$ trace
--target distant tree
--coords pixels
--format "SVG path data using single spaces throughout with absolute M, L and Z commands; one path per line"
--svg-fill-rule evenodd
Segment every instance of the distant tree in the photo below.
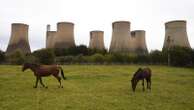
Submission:
M 55 61 L 55 55 L 53 50 L 51 49 L 43 49 L 35 51 L 31 54 L 33 55 L 37 58 L 39 63 L 44 64 L 53 64 Z
M 167 57 L 165 53 L 166 52 L 164 52 L 157 50 L 153 50 L 155 51 L 151 51 L 149 55 L 150 57 L 150 62 L 153 64 L 163 64 L 167 63 Z
M 192 56 L 193 58 L 192 53 L 192 49 L 185 47 L 181 47 L 175 46 L 177 47 L 172 47 L 169 52 L 170 52 L 171 65 L 174 66 L 190 66 L 192 63 Z
M 130 58 L 128 54 L 123 54 L 115 53 L 113 54 L 112 55 L 112 62 L 117 63 L 128 63 L 130 60 Z
M 104 58 L 105 62 L 111 64 L 109 63 L 113 63 L 112 58 L 113 60 L 113 55 L 111 54 L 107 54 L 103 56 L 105 57 Z
M 15 50 L 14 52 L 6 56 L 8 57 L 6 58 L 8 62 L 8 63 L 12 64 L 16 64 L 19 65 L 24 63 L 25 61 L 25 54 L 20 50 Z
M 103 50 L 98 49 L 94 49 L 88 48 L 88 55 L 92 55 L 98 53 L 104 55 L 108 53 L 106 49 L 101 49 Z
M 67 49 L 59 48 L 54 48 L 56 49 L 51 49 L 49 50 L 53 50 L 55 55 L 58 56 L 64 56 L 68 54 L 68 50 Z
M 141 63 L 145 64 L 146 63 L 150 63 L 150 59 L 149 55 L 137 55 L 136 62 L 136 63 L 141 64 Z
M 0 63 L 4 62 L 6 58 L 5 57 L 5 51 L 4 53 L 1 49 L 0 51 Z
M 192 64 L 194 67 L 194 49 L 192 49 L 192 56 L 191 54 L 192 58 Z
M 103 55 L 101 54 L 97 53 L 91 56 L 91 61 L 94 63 L 103 63 L 105 60 Z
M 77 47 L 77 55 L 79 55 L 80 54 L 86 56 L 84 55 L 88 55 L 88 50 L 87 46 L 83 45 L 81 45 Z
M 37 58 L 31 54 L 27 54 L 25 58 L 25 63 L 35 63 L 39 62 L 38 58 Z

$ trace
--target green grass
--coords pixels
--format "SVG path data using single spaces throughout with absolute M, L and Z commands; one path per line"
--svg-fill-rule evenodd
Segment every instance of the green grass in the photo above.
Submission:
M 152 91 L 147 91 L 143 92 L 141 84 L 139 83 L 136 90 L 136 93 L 133 93 L 131 89 L 130 80 L 133 74 L 137 69 L 140 65 L 110 66 L 104 66 L 82 65 L 63 66 L 64 72 L 68 79 L 62 81 L 64 88 L 57 88 L 58 84 L 57 80 L 53 77 L 47 77 L 42 80 L 48 86 L 48 90 L 39 86 L 36 90 L 32 86 L 34 85 L 35 79 L 32 72 L 29 70 L 25 72 L 21 72 L 21 66 L 12 66 L 2 65 L 0 68 L 0 110 L 194 110 L 194 69 L 180 68 L 169 67 L 163 66 L 148 66 L 153 70 L 152 85 Z

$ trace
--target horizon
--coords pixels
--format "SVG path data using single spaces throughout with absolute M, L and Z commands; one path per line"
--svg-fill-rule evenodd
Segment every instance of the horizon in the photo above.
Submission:
M 0 5 L 0 15 L 1 19 L 0 24 L 0 50 L 6 51 L 10 37 L 11 31 L 11 23 L 24 23 L 29 25 L 29 37 L 28 35 L 30 46 L 32 51 L 43 48 L 45 48 L 46 34 L 46 25 L 49 24 L 51 25 L 51 31 L 56 31 L 56 24 L 63 21 L 72 22 L 75 24 L 74 31 L 74 37 L 76 45 L 89 45 L 89 32 L 95 30 L 99 30 L 104 31 L 104 38 L 105 48 L 109 49 L 110 44 L 112 36 L 112 22 L 118 21 L 122 20 L 131 22 L 131 31 L 136 30 L 146 30 L 146 41 L 147 47 L 149 51 L 157 49 L 162 50 L 165 34 L 165 30 L 164 23 L 175 20 L 187 20 L 187 31 L 189 42 L 192 48 L 194 47 L 194 15 L 191 14 L 191 10 L 193 10 L 194 1 L 190 0 L 180 1 L 173 0 L 169 1 L 165 0 L 150 0 L 146 1 L 134 0 L 127 1 L 129 0 L 115 0 L 111 2 L 107 1 L 99 0 L 85 0 L 85 2 L 78 1 L 72 0 L 73 1 L 63 0 L 44 0 L 40 1 L 36 0 L 33 1 L 17 0 L 14 1 L 8 0 L 4 1 Z M 175 1 L 177 5 L 173 5 Z M 82 4 L 83 6 L 79 5 Z

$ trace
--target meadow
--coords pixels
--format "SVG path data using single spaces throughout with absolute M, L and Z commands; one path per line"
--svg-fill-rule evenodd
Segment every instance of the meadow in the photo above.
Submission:
M 0 110 L 194 110 L 194 69 L 186 68 L 169 67 L 165 66 L 127 65 L 66 65 L 62 66 L 67 80 L 62 80 L 63 88 L 58 88 L 58 84 L 57 80 L 53 77 L 49 77 L 43 78 L 43 82 L 49 87 L 47 88 L 42 88 L 40 84 L 38 88 L 32 88 L 35 82 L 35 78 L 30 70 L 23 72 L 21 70 L 21 66 L 16 66 L 0 65 Z M 135 93 L 132 91 L 130 81 L 133 74 L 139 67 L 150 67 L 152 70 L 152 90 L 143 92 L 141 84 L 139 82 Z

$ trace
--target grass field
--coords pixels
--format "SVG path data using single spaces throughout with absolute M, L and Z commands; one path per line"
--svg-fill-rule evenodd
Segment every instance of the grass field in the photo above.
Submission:
M 32 72 L 29 70 L 25 72 L 21 72 L 21 66 L 8 66 L 2 65 L 0 68 L 0 110 L 194 110 L 194 69 L 180 68 L 169 67 L 163 66 L 148 66 L 153 70 L 152 85 L 152 92 L 148 91 L 142 92 L 142 87 L 139 82 L 136 92 L 137 93 L 133 93 L 131 89 L 130 80 L 132 76 L 134 71 L 136 71 L 139 66 L 137 65 L 113 66 L 75 65 L 67 66 L 63 66 L 64 72 L 68 79 L 63 81 L 64 88 L 58 88 L 58 83 L 56 79 L 52 77 L 48 77 L 43 79 L 44 83 L 48 86 L 48 90 L 39 86 L 36 90 L 32 86 L 34 85 L 35 79 Z

